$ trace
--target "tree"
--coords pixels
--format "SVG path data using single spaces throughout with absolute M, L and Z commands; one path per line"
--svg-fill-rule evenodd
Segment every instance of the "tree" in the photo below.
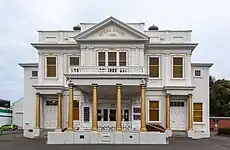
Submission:
M 209 77 L 210 95 L 210 112 L 211 116 L 222 117 L 229 117 L 230 115 L 230 81 L 225 79 L 215 80 L 215 78 L 211 76 Z

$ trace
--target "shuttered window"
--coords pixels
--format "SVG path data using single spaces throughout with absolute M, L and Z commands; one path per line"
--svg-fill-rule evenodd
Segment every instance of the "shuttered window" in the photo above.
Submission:
M 183 57 L 173 57 L 173 78 L 183 78 Z
M 80 66 L 79 65 L 79 57 L 74 57 L 72 56 L 68 59 L 70 59 L 70 67 Z
M 197 122 L 203 122 L 203 107 L 202 103 L 193 103 L 193 111 L 194 109 L 193 114 L 194 120 L 192 121 Z
M 116 52 L 108 52 L 108 66 L 116 66 Z
M 46 66 L 47 64 L 46 68 L 47 70 L 46 69 L 47 77 L 56 77 L 56 58 L 58 57 L 46 57 Z
M 149 101 L 149 121 L 159 121 L 159 101 Z
M 105 66 L 105 60 L 106 62 L 105 56 L 105 52 L 98 52 L 98 65 L 101 66 Z
M 119 52 L 119 66 L 126 66 L 126 52 Z
M 157 78 L 159 78 L 159 57 L 150 57 L 149 60 L 149 73 L 150 77 Z

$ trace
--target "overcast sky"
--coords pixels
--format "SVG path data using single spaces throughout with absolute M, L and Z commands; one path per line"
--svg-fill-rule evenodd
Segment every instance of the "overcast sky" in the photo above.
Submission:
M 212 62 L 215 64 L 211 69 L 210 73 L 218 78 L 223 78 L 230 79 L 230 56 L 230 10 L 229 8 L 230 4 L 229 0 L 146 0 L 61 0 L 0 0 L 0 83 L 0 98 L 14 101 L 24 96 L 24 90 L 23 68 L 17 65 L 20 62 L 37 62 L 36 50 L 29 43 L 36 42 L 38 38 L 37 30 L 62 29 L 68 29 L 72 30 L 72 27 L 80 22 L 99 22 L 110 16 L 112 16 L 124 22 L 145 22 L 146 28 L 154 23 L 161 29 L 193 29 L 192 40 L 199 43 L 198 47 L 193 51 L 192 62 Z

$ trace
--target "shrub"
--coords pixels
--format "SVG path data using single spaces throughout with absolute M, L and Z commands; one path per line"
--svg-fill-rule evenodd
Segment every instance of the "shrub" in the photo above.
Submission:
M 218 134 L 225 134 L 230 135 L 230 128 L 219 128 L 218 130 Z

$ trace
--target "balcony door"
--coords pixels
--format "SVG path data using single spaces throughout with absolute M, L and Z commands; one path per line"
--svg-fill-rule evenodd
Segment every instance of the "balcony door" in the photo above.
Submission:
M 127 66 L 127 52 L 118 52 L 115 51 L 111 52 L 98 52 L 98 59 L 97 57 L 98 66 Z

